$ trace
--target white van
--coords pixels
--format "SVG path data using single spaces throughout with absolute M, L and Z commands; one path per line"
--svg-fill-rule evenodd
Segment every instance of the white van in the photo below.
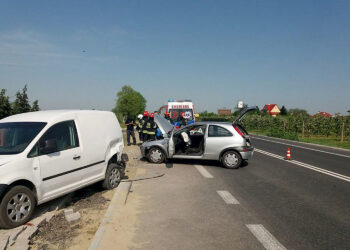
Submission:
M 124 173 L 127 155 L 121 153 L 124 147 L 122 130 L 113 112 L 86 110 L 55 110 L 26 113 L 12 116 L 0 120 L 0 228 L 12 228 L 24 224 L 31 218 L 35 206 L 94 183 L 101 181 L 104 188 L 109 189 L 115 188 L 119 183 Z

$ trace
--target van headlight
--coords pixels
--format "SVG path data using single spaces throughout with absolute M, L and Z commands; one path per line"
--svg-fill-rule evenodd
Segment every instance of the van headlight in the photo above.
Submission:
M 251 146 L 250 142 L 247 141 L 246 143 L 247 147 L 250 147 Z

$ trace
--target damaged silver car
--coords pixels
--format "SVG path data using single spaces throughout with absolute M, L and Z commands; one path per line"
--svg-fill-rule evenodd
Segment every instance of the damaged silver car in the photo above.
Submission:
M 177 130 L 166 119 L 159 115 L 155 115 L 155 121 L 163 135 L 161 139 L 144 142 L 141 146 L 141 150 L 142 156 L 147 158 L 151 163 L 159 163 L 163 162 L 167 159 L 192 159 L 215 160 L 220 161 L 224 167 L 234 169 L 239 168 L 242 162 L 248 160 L 253 156 L 254 148 L 251 143 L 248 133 L 239 123 L 246 114 L 257 109 L 259 107 L 246 107 L 237 117 L 233 123 L 223 122 L 198 122 L 184 127 Z

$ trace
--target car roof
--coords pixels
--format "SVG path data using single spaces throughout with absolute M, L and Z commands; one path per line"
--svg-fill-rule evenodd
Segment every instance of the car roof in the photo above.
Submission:
M 51 121 L 59 118 L 62 116 L 71 114 L 72 115 L 79 113 L 93 112 L 96 110 L 48 110 L 46 111 L 40 111 L 23 113 L 15 115 L 10 116 L 6 118 L 0 120 L 0 123 L 5 122 L 47 122 L 47 123 Z

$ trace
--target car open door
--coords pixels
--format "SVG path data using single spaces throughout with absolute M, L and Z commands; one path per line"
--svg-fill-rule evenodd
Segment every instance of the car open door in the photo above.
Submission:
M 246 114 L 253 111 L 258 110 L 258 106 L 254 106 L 250 107 L 247 107 L 242 110 L 237 116 L 233 122 L 233 124 L 235 124 L 241 121 Z
M 173 137 L 174 131 L 174 129 L 171 133 L 171 134 L 168 144 L 168 157 L 171 158 L 172 158 L 175 153 L 175 146 Z

